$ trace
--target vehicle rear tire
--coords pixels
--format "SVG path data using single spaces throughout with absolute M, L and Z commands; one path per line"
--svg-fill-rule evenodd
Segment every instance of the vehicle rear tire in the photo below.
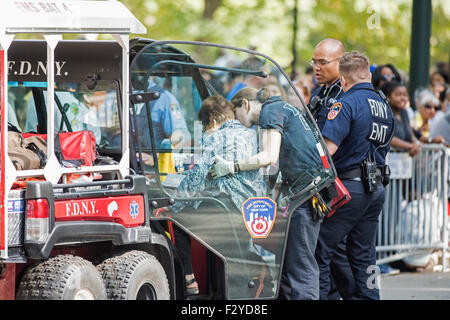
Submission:
M 122 255 L 110 258 L 106 260 L 97 267 L 103 278 L 107 293 L 107 298 L 113 300 L 166 300 L 170 299 L 170 290 L 166 274 L 162 266 L 155 257 L 145 252 L 139 251 L 131 251 Z
M 94 265 L 90 262 L 80 257 L 69 255 L 59 255 L 32 267 L 26 271 L 20 283 L 16 298 L 20 300 L 106 300 L 106 290 L 101 277 Z

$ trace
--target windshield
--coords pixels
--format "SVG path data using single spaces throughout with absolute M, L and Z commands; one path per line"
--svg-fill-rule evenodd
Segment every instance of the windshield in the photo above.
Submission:
M 93 90 L 88 89 L 84 83 L 78 82 L 55 82 L 55 133 L 62 132 L 71 132 L 89 130 L 93 132 L 97 144 L 103 148 L 121 148 L 121 139 L 117 97 L 117 87 L 114 81 L 99 81 Z M 46 134 L 47 122 L 46 114 L 47 98 L 47 82 L 9 82 L 8 113 L 8 123 L 14 126 L 22 133 L 33 133 Z
M 290 215 L 293 209 L 334 179 L 335 173 L 321 136 L 304 103 L 276 63 L 267 57 L 255 53 L 212 45 L 179 43 L 154 43 L 141 50 L 133 61 L 131 67 L 132 93 L 159 92 L 159 99 L 131 106 L 131 126 L 139 169 L 147 176 L 149 198 L 166 195 L 176 198 L 175 205 L 153 212 L 153 219 L 170 219 L 180 228 L 188 231 L 198 240 L 223 259 L 225 267 L 226 298 L 233 299 L 268 298 L 275 297 L 281 274 L 281 265 Z M 283 139 L 278 159 L 271 165 L 226 175 L 216 179 L 210 174 L 217 162 L 223 160 L 232 163 L 248 159 L 263 151 L 267 144 L 265 140 L 270 129 L 282 131 L 280 124 L 283 120 L 286 124 L 294 121 L 297 127 L 285 126 L 295 131 L 293 142 Z M 267 116 L 268 108 L 279 108 L 285 116 L 282 120 Z M 271 95 L 270 99 L 263 106 L 259 98 L 262 88 Z

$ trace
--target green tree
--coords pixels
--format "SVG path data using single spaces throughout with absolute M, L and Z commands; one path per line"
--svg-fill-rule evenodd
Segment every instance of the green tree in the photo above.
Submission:
M 342 40 L 349 50 L 358 50 L 366 53 L 374 64 L 392 63 L 400 69 L 408 71 L 410 43 L 412 2 L 408 0 L 343 0 L 339 1 L 329 0 L 246 0 L 122 0 L 148 27 L 148 37 L 158 39 L 196 40 L 214 42 L 242 47 L 256 46 L 258 50 L 273 57 L 287 67 L 293 59 L 291 45 L 294 1 L 298 1 L 299 9 L 298 15 L 299 27 L 297 38 L 298 66 L 304 68 L 312 53 L 314 47 L 321 39 L 332 37 Z M 432 62 L 448 60 L 450 31 L 449 26 L 450 4 L 445 0 L 433 0 L 433 20 L 431 44 Z
M 259 51 L 273 57 L 284 66 L 289 66 L 292 61 L 293 11 L 295 1 L 298 3 L 298 30 L 296 39 L 297 59 L 297 67 L 302 71 L 308 66 L 307 61 L 311 58 L 314 46 L 321 40 L 328 37 L 332 37 L 342 40 L 348 50 L 358 50 L 367 54 L 373 64 L 381 64 L 389 62 L 408 73 L 411 29 L 411 19 L 412 1 L 408 0 L 269 0 L 121 0 L 147 27 L 147 34 L 142 36 L 158 40 L 189 40 L 205 41 L 247 48 L 253 45 Z M 432 35 L 430 41 L 432 67 L 436 61 L 448 61 L 450 52 L 450 0 L 433 0 Z M 203 57 L 210 62 L 216 57 Z M 68 35 L 64 38 L 74 38 L 74 35 Z M 100 38 L 110 38 L 105 35 Z

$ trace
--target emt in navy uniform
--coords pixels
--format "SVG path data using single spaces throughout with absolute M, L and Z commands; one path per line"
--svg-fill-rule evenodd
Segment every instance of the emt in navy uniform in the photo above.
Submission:
M 234 105 L 235 116 L 243 125 L 250 128 L 254 125 L 259 125 L 262 132 L 260 140 L 262 144 L 260 152 L 252 157 L 236 162 L 230 162 L 216 156 L 215 165 L 211 171 L 211 175 L 216 178 L 229 174 L 275 165 L 279 161 L 279 166 L 284 182 L 290 185 L 295 185 L 295 181 L 307 172 L 318 170 L 323 164 L 316 146 L 316 142 L 313 131 L 298 108 L 288 104 L 279 96 L 270 97 L 268 88 L 263 88 L 259 91 L 253 88 L 244 88 L 237 93 L 231 101 Z M 307 200 L 294 210 L 291 217 L 281 283 L 280 298 L 296 300 L 319 300 L 319 269 L 314 255 L 320 228 L 320 221 L 312 207 L 311 200 Z
M 329 38 L 321 41 L 315 47 L 310 63 L 313 68 L 314 75 L 320 86 L 314 90 L 311 96 L 310 103 L 308 106 L 316 121 L 319 129 L 322 130 L 324 126 L 331 107 L 344 93 L 341 84 L 339 70 L 339 59 L 345 52 L 345 48 L 342 42 L 336 39 Z M 355 286 L 351 269 L 346 254 L 346 238 L 339 245 L 333 259 L 330 264 L 330 291 L 327 298 L 329 300 L 339 300 L 340 298 L 347 299 L 353 295 Z
M 348 52 L 339 59 L 339 67 L 342 87 L 346 94 L 332 106 L 323 129 L 322 134 L 332 158 L 339 177 L 351 195 L 351 201 L 337 209 L 333 216 L 323 220 L 316 251 L 316 258 L 320 271 L 320 291 L 321 299 L 327 299 L 330 285 L 330 263 L 340 242 L 347 236 L 347 256 L 352 270 L 355 283 L 355 290 L 352 299 L 380 299 L 376 273 L 375 238 L 379 215 L 382 209 L 385 197 L 384 185 L 388 182 L 388 167 L 384 164 L 394 129 L 394 118 L 386 99 L 373 89 L 368 58 L 364 55 L 357 52 Z

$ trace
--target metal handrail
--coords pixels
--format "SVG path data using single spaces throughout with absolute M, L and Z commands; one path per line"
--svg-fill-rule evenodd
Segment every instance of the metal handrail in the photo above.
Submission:
M 412 166 L 410 176 L 394 178 L 386 188 L 385 202 L 379 220 L 376 249 L 377 253 L 377 263 L 383 263 L 398 260 L 410 255 L 417 254 L 425 249 L 437 249 L 442 250 L 443 271 L 446 271 L 446 254 L 448 247 L 448 230 L 447 226 L 448 216 L 449 179 L 448 172 L 450 148 L 440 144 L 424 144 L 418 154 L 411 161 Z M 390 153 L 407 152 L 392 148 Z

